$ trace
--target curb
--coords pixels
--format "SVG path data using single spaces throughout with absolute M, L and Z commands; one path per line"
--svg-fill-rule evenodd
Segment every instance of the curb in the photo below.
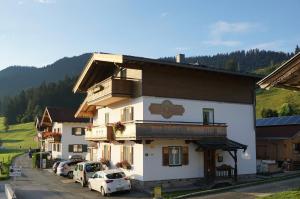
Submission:
M 300 177 L 300 173 L 296 174 L 294 174 L 286 176 L 269 178 L 270 179 L 261 180 L 254 182 L 246 183 L 237 185 L 233 185 L 233 186 L 216 189 L 206 190 L 207 191 L 202 191 L 186 194 L 180 196 L 172 197 L 174 199 L 180 199 L 189 197 L 194 196 L 199 196 L 212 194 L 219 193 L 234 189 L 239 188 L 258 185 L 270 182 L 274 182 L 284 180 Z

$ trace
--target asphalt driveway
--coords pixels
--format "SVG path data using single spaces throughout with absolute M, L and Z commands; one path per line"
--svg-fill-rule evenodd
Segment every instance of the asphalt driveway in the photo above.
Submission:
M 17 198 L 24 199 L 75 199 L 90 199 L 101 198 L 100 193 L 94 191 L 90 191 L 86 188 L 81 187 L 79 183 L 74 183 L 73 180 L 62 177 L 57 176 L 53 174 L 50 170 L 44 170 L 32 169 L 31 162 L 27 155 L 23 155 L 18 157 L 15 161 L 17 165 L 22 166 L 22 176 L 17 178 L 16 180 L 11 180 L 12 185 L 16 191 Z M 110 197 L 115 198 L 120 198 L 124 199 L 131 198 L 149 198 L 144 193 L 134 192 L 129 193 L 121 193 L 115 194 Z

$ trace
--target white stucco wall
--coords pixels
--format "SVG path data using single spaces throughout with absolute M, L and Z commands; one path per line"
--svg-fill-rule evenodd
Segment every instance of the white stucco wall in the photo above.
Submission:
M 61 143 L 61 152 L 58 152 L 52 151 L 52 157 L 55 158 L 69 159 L 69 156 L 74 155 L 82 155 L 82 157 L 86 157 L 86 153 L 73 153 L 68 151 L 68 148 L 70 144 L 88 144 L 86 140 L 85 142 L 85 135 L 79 136 L 72 135 L 72 128 L 76 127 L 85 128 L 87 125 L 87 123 L 54 123 L 53 126 L 53 128 L 61 128 L 60 131 L 62 132 Z
M 112 168 L 116 168 L 115 166 L 118 162 L 122 161 L 121 160 L 120 154 L 121 146 L 125 145 L 129 145 L 133 146 L 133 160 L 132 169 L 128 170 L 126 169 L 122 169 L 126 174 L 126 175 L 131 177 L 131 178 L 139 180 L 143 180 L 143 144 L 138 144 L 130 141 L 126 141 L 124 144 L 112 143 L 107 143 L 101 142 L 100 144 L 100 148 L 98 148 L 98 149 L 100 157 L 101 160 L 102 156 L 103 145 L 110 145 L 111 147 L 111 164 Z
M 143 96 L 143 119 L 146 120 L 171 121 L 196 122 L 203 122 L 203 117 L 202 108 L 214 108 L 214 122 L 219 123 L 225 123 L 228 125 L 227 130 L 227 136 L 228 138 L 248 146 L 247 152 L 250 159 L 246 159 L 242 157 L 241 149 L 238 153 L 238 174 L 251 174 L 256 173 L 256 155 L 255 132 L 253 112 L 253 106 L 248 104 L 227 103 L 219 102 L 192 100 L 170 98 L 150 97 Z M 151 103 L 160 103 L 166 99 L 170 100 L 174 104 L 183 106 L 185 110 L 184 114 L 181 116 L 174 116 L 169 119 L 166 119 L 159 115 L 150 114 L 149 107 Z M 233 160 L 230 155 L 226 152 L 224 152 L 224 164 L 229 163 L 233 166 Z
M 121 117 L 121 109 L 128 106 L 133 106 L 134 108 L 134 120 L 143 120 L 143 104 L 142 97 L 140 97 L 138 98 L 130 99 L 113 105 L 108 107 L 98 109 L 97 114 L 94 116 L 93 121 L 93 125 L 96 126 L 105 124 L 105 113 L 109 113 L 109 122 L 112 123 L 120 121 Z
M 195 151 L 196 147 L 194 144 L 187 144 L 182 140 L 155 140 L 150 144 L 144 145 L 144 154 L 143 158 L 144 162 L 144 173 L 143 180 L 148 181 L 163 180 L 172 179 L 191 178 L 204 177 L 204 167 L 203 152 L 199 152 Z M 189 146 L 189 165 L 175 166 L 171 167 L 162 165 L 162 146 Z

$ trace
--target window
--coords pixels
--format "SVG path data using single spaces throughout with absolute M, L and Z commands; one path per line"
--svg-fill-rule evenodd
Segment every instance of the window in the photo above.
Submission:
M 102 158 L 104 158 L 106 160 L 110 160 L 111 158 L 111 146 L 109 145 L 104 145 L 103 148 L 102 154 Z
M 189 157 L 189 150 L 188 146 L 171 146 L 167 147 L 163 147 L 162 150 L 162 158 L 163 166 L 175 166 L 188 165 Z
M 79 153 L 86 152 L 87 152 L 87 145 L 77 144 L 73 144 L 75 145 L 69 145 L 69 152 Z
M 122 147 L 121 148 L 121 161 L 126 161 L 124 160 L 128 161 L 129 164 L 133 164 L 133 146 L 124 146 Z
M 122 109 L 121 112 L 121 121 L 123 122 L 132 121 L 134 117 L 133 116 L 133 107 L 126 107 Z
M 214 123 L 214 109 L 212 109 L 204 108 L 203 111 L 203 124 L 209 124 Z
M 294 153 L 300 153 L 300 143 L 294 143 L 293 146 Z
M 53 151 L 56 151 L 56 144 L 54 144 L 56 143 L 52 144 Z
M 61 144 L 57 144 L 57 151 L 60 152 Z
M 181 165 L 181 147 L 169 147 L 169 165 L 172 166 Z
M 73 128 L 72 129 L 72 135 L 78 136 L 85 135 L 85 129 L 83 128 L 75 127 Z
M 105 113 L 105 124 L 106 126 L 109 122 L 109 113 Z

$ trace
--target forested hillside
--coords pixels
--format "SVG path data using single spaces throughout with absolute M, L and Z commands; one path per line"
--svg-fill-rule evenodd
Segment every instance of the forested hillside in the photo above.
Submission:
M 83 68 L 90 55 L 89 53 L 74 57 L 61 59 L 54 63 L 43 68 L 25 67 L 10 67 L 0 72 L 0 114 L 6 117 L 9 124 L 32 121 L 36 115 L 41 115 L 43 109 L 47 106 L 58 106 L 78 108 L 83 99 L 83 96 L 72 94 L 72 88 L 78 75 Z M 242 51 L 238 51 L 226 54 L 220 54 L 212 56 L 203 56 L 187 57 L 185 62 L 196 64 L 206 65 L 212 67 L 223 68 L 227 70 L 245 72 L 250 72 L 265 75 L 277 68 L 282 62 L 290 58 L 296 51 L 300 51 L 298 46 L 295 52 L 289 53 L 259 50 Z M 264 108 L 271 107 L 278 112 L 284 103 L 288 103 L 293 106 L 293 114 L 298 114 L 300 104 L 299 95 L 286 91 L 282 91 L 280 89 L 268 91 L 257 90 L 257 116 L 262 117 L 261 113 Z M 160 58 L 169 61 L 175 61 L 175 57 Z
M 84 96 L 72 92 L 73 85 L 74 85 L 77 77 L 70 78 L 66 77 L 65 79 L 60 81 L 56 83 L 43 83 L 39 86 L 35 88 L 29 89 L 25 91 L 21 91 L 18 95 L 11 97 L 6 97 L 1 101 L 0 106 L 0 110 L 2 114 L 6 117 L 9 124 L 29 122 L 34 120 L 37 115 L 41 116 L 42 112 L 46 106 L 53 106 L 74 108 L 78 108 L 83 99 Z
M 60 59 L 52 64 L 46 66 L 41 68 L 32 67 L 16 66 L 12 66 L 0 71 L 0 99 L 6 96 L 12 96 L 16 94 L 25 89 L 39 86 L 43 82 L 49 83 L 50 82 L 56 82 L 63 79 L 67 76 L 72 77 L 77 76 L 81 71 L 84 65 L 89 58 L 90 54 L 83 54 L 83 55 L 67 58 L 67 57 Z
M 209 56 L 201 56 L 187 57 L 186 60 L 187 63 L 197 64 L 201 64 L 218 68 L 224 68 L 230 70 L 236 70 L 244 72 L 253 72 L 259 69 L 271 66 L 279 65 L 280 64 L 295 54 L 293 53 L 288 53 L 253 49 L 254 50 L 244 51 L 245 50 L 232 52 L 230 53 L 220 54 Z M 163 59 L 175 62 L 175 57 L 166 57 L 161 59 Z M 296 46 L 295 52 L 299 50 Z

